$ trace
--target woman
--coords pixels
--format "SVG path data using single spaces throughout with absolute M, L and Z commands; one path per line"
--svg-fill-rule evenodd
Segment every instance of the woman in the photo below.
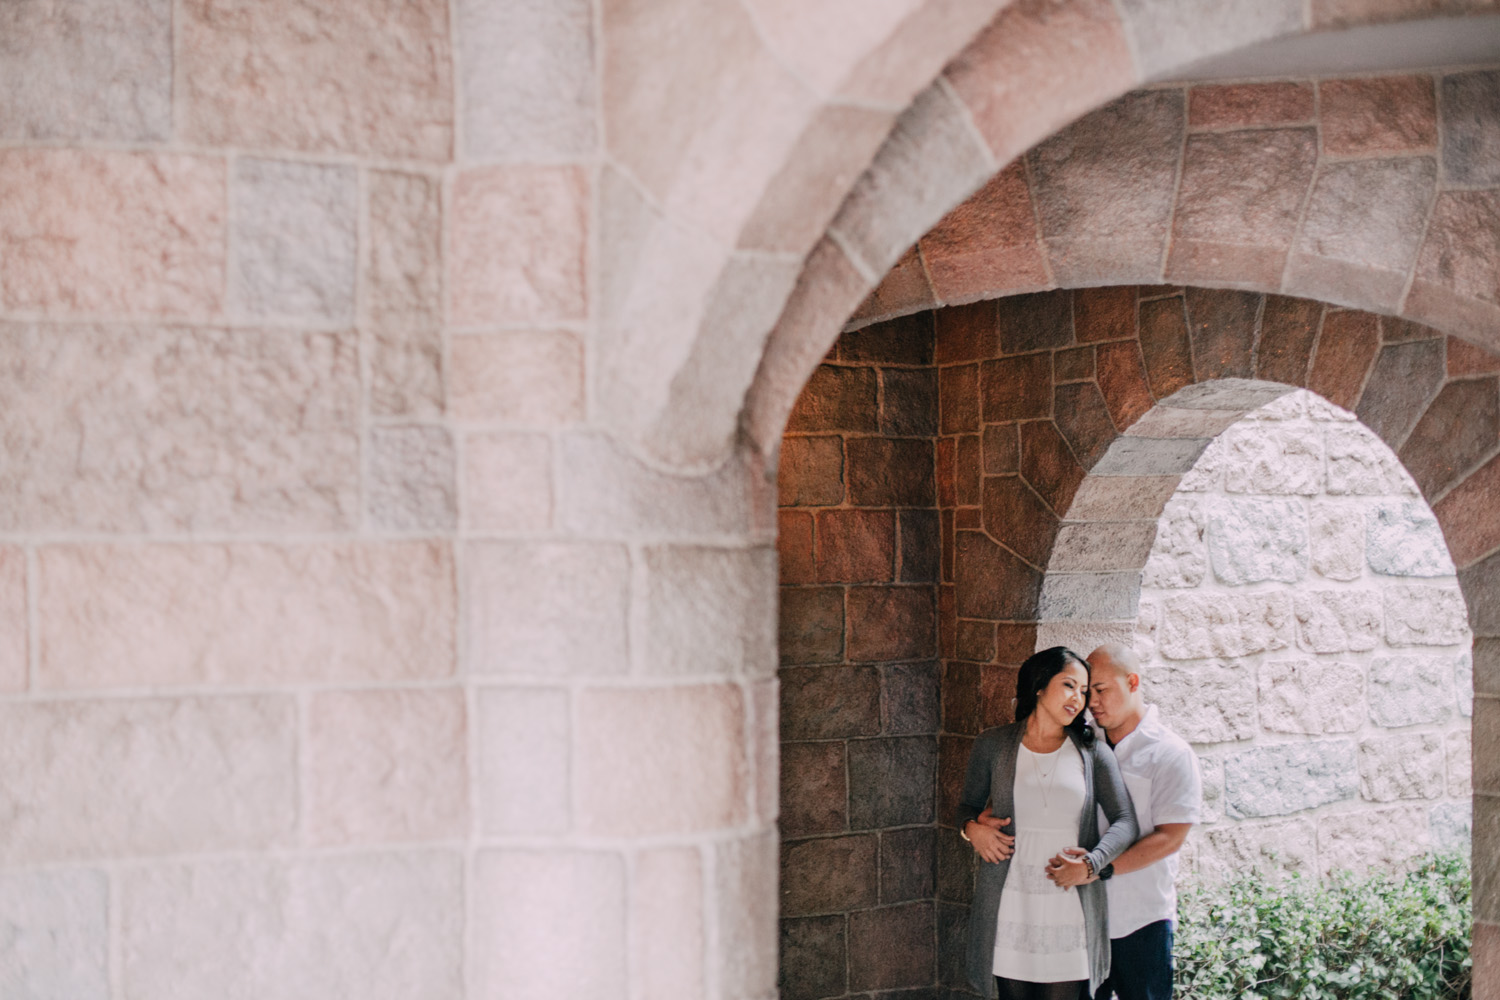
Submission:
M 1096 875 L 1136 839 L 1139 827 L 1112 753 L 1081 718 L 1087 700 L 1088 666 L 1075 652 L 1059 646 L 1035 654 L 1022 665 L 1017 682 L 1016 723 L 982 732 L 971 751 L 958 817 L 959 829 L 981 858 L 970 914 L 967 965 L 969 980 L 982 996 L 1004 1000 L 1073 1000 L 1092 996 L 1109 972 L 1110 953 L 1105 888 Z M 1101 837 L 1096 816 L 1101 807 L 1110 825 Z M 1063 849 L 1077 845 L 1086 850 L 1074 858 Z M 980 820 L 987 805 L 999 822 Z M 1013 836 L 999 830 L 1013 819 Z

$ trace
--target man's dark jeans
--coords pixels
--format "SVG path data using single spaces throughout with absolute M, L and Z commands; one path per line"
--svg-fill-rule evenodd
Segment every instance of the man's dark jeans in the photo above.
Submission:
M 1096 993 L 1096 1000 L 1108 1000 L 1111 996 L 1123 1000 L 1171 1000 L 1173 984 L 1173 923 L 1164 919 L 1148 925 L 1126 936 L 1111 941 L 1111 973 Z

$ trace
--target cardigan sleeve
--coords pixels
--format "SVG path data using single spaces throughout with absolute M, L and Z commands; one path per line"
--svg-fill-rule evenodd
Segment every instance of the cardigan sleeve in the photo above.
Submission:
M 1139 828 L 1132 802 L 1119 770 L 1114 753 L 1099 739 L 1093 744 L 1094 764 L 1094 793 L 1097 804 L 1103 811 L 1109 825 L 1096 846 L 1087 854 L 1096 872 L 1115 859 L 1138 838 Z
M 961 832 L 970 821 L 975 821 L 988 803 L 992 781 L 992 769 L 997 748 L 996 730 L 990 730 L 981 734 L 974 742 L 968 762 L 961 798 L 956 814 L 957 827 Z

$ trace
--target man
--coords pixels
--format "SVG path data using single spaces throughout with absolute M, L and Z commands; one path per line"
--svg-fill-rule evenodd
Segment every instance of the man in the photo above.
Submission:
M 1138 658 L 1128 646 L 1112 643 L 1098 647 L 1087 659 L 1090 667 L 1090 712 L 1113 748 L 1139 822 L 1141 837 L 1100 874 L 1107 882 L 1111 944 L 1111 973 L 1098 992 L 1096 1000 L 1168 1000 L 1172 994 L 1172 953 L 1176 903 L 1177 854 L 1192 826 L 1201 818 L 1201 780 L 1196 757 L 1189 745 L 1160 722 L 1156 707 L 1146 705 L 1141 691 Z

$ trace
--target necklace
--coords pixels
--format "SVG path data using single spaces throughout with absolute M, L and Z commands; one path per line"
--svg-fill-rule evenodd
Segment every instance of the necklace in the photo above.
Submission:
M 1028 754 L 1036 779 L 1037 786 L 1042 798 L 1044 810 L 1050 808 L 1049 793 L 1060 759 L 1060 754 L 1052 760 L 1052 768 L 1044 773 L 1037 761 L 1040 755 L 1028 749 Z

